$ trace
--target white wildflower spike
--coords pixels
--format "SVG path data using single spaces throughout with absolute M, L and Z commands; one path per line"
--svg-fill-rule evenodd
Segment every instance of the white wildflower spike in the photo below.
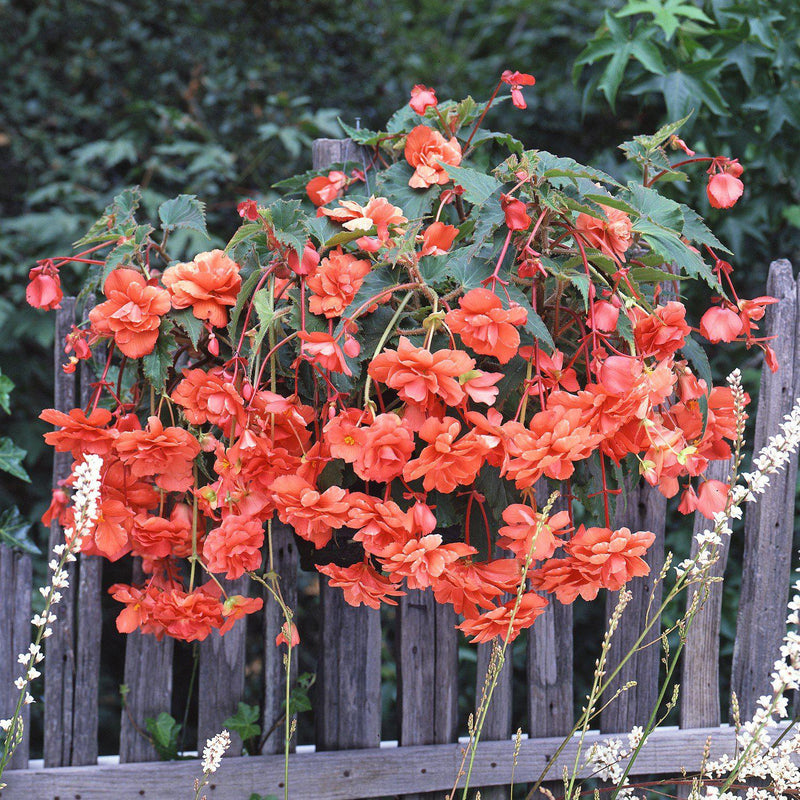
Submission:
M 202 768 L 205 775 L 210 774 L 215 772 L 219 767 L 224 754 L 230 746 L 231 742 L 230 735 L 227 730 L 223 730 L 211 738 L 207 740 L 203 753 Z

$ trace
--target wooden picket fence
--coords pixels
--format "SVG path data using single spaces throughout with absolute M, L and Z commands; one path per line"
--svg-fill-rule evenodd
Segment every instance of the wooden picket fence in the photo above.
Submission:
M 314 752 L 292 753 L 288 763 L 292 799 L 349 800 L 403 796 L 417 800 L 443 796 L 455 783 L 462 752 L 456 725 L 459 685 L 456 620 L 451 608 L 436 605 L 430 592 L 410 591 L 401 599 L 395 623 L 398 743 L 381 743 L 381 620 L 378 610 L 351 607 L 322 580 L 321 585 L 317 677 L 313 700 L 316 731 Z M 112 796 L 117 800 L 186 798 L 198 771 L 198 761 L 158 762 L 154 749 L 135 728 L 170 707 L 173 684 L 173 643 L 134 633 L 127 637 L 124 680 L 130 690 L 121 720 L 119 764 L 97 764 L 100 660 L 102 560 L 84 555 L 72 567 L 70 588 L 60 606 L 44 664 L 44 767 L 28 768 L 28 737 L 17 751 L 0 800 L 101 800 Z M 789 588 L 797 461 L 787 473 L 773 479 L 760 504 L 746 508 L 743 573 L 731 684 L 745 720 L 769 685 L 768 677 L 782 639 Z M 649 739 L 631 775 L 674 775 L 698 769 L 707 742 L 712 758 L 733 748 L 733 729 L 721 723 L 718 676 L 722 583 L 715 583 L 689 634 L 682 666 L 679 727 L 659 730 Z M 573 659 L 596 658 L 573 641 L 572 608 L 554 601 L 527 634 L 527 728 L 513 772 L 516 785 L 536 780 L 573 724 Z M 766 292 L 780 301 L 768 309 L 765 323 L 782 369 L 762 374 L 754 447 L 761 447 L 800 393 L 800 281 L 796 284 L 788 260 L 771 264 Z M 240 624 L 223 638 L 215 634 L 200 645 L 198 750 L 235 710 L 245 687 L 245 626 Z M 31 558 L 0 547 L 0 718 L 9 714 L 15 702 L 16 654 L 26 649 L 29 634 Z M 634 595 L 612 646 L 611 667 L 638 637 L 648 598 L 663 561 L 666 501 L 647 486 L 633 490 L 617 524 L 656 532 L 657 538 L 649 553 L 650 577 L 630 583 Z M 512 672 L 507 664 L 500 676 L 476 758 L 472 786 L 481 786 L 484 800 L 507 798 L 512 772 Z M 205 793 L 215 800 L 247 800 L 251 793 L 284 797 L 283 731 L 279 729 L 267 741 L 263 754 L 242 757 L 238 742 Z M 599 731 L 591 732 L 585 742 L 647 722 L 658 692 L 660 648 L 657 644 L 641 651 L 620 670 L 618 686 L 635 679 L 637 688 L 624 693 L 602 713 Z M 267 729 L 281 716 L 285 668 L 274 642 L 283 618 L 275 603 L 265 597 L 263 637 L 263 722 Z M 275 556 L 287 603 L 297 606 L 298 554 L 290 530 L 277 526 Z M 64 410 L 87 400 L 88 379 L 80 386 L 61 371 L 62 352 L 56 346 L 56 406 Z M 353 159 L 350 143 L 324 140 L 315 144 L 316 167 Z M 574 762 L 576 742 L 569 742 L 548 773 L 556 780 Z M 75 302 L 65 301 L 57 320 L 56 343 L 61 342 L 71 322 Z M 55 455 L 54 482 L 68 471 L 70 456 Z M 491 649 L 478 646 L 478 684 L 482 680 Z M 62 532 L 54 525 L 49 545 L 57 543 Z M 715 568 L 723 575 L 726 553 Z M 712 476 L 725 479 L 724 464 Z M 694 528 L 708 527 L 699 517 Z

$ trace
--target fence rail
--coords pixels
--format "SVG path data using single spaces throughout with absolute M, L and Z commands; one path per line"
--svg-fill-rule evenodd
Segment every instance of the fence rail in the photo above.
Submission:
M 399 748 L 381 747 L 381 620 L 377 610 L 349 607 L 323 580 L 315 709 L 317 752 L 290 756 L 290 782 L 293 797 L 348 800 L 401 795 L 418 799 L 422 793 L 452 788 L 461 758 L 455 727 L 459 691 L 455 618 L 451 610 L 434 603 L 431 594 L 411 591 L 401 600 L 395 625 Z M 16 755 L 0 800 L 107 798 L 110 785 L 117 800 L 184 798 L 198 770 L 198 762 L 140 764 L 157 760 L 157 754 L 135 728 L 172 705 L 173 642 L 134 633 L 127 638 L 124 681 L 131 689 L 122 718 L 119 766 L 97 766 L 98 681 L 99 677 L 101 560 L 80 556 L 45 659 L 44 769 L 27 769 L 28 735 Z M 774 478 L 763 502 L 746 510 L 744 574 L 736 634 L 732 684 L 745 719 L 769 685 L 769 675 L 784 629 L 784 609 L 788 597 L 797 459 L 787 473 Z M 719 631 L 723 589 L 716 583 L 686 643 L 682 676 L 681 729 L 658 730 L 650 739 L 631 774 L 668 774 L 698 767 L 707 739 L 713 755 L 733 745 L 733 731 L 722 725 L 718 696 Z M 573 638 L 571 609 L 554 602 L 528 633 L 528 724 L 515 772 L 516 783 L 535 781 L 572 725 L 572 658 L 586 658 Z M 782 367 L 776 375 L 763 370 L 754 447 L 760 448 L 800 393 L 798 288 L 789 262 L 782 259 L 771 264 L 766 291 L 780 301 L 766 310 L 766 335 L 773 335 Z M 243 625 L 221 639 L 216 633 L 200 644 L 198 750 L 234 711 L 244 691 L 245 633 Z M 30 613 L 31 560 L 0 547 L 0 619 L 11 621 L 0 629 L 0 717 L 9 715 L 17 698 L 12 683 L 17 653 L 25 649 Z M 658 492 L 646 486 L 634 490 L 616 523 L 658 534 L 650 555 L 652 576 L 630 582 L 634 597 L 622 619 L 610 665 L 638 636 L 653 579 L 664 559 L 665 502 Z M 485 728 L 472 781 L 488 800 L 505 797 L 512 770 L 511 715 L 511 668 L 501 677 Z M 259 756 L 242 757 L 238 741 L 208 790 L 209 798 L 241 800 L 251 793 L 283 795 L 282 734 L 277 729 Z M 638 689 L 624 693 L 601 717 L 601 732 L 591 732 L 587 741 L 646 722 L 658 691 L 659 649 L 651 646 L 630 659 L 620 672 L 619 684 L 636 679 Z M 282 714 L 283 663 L 274 642 L 282 621 L 279 608 L 266 597 L 263 633 L 263 725 L 268 730 Z M 288 604 L 296 605 L 298 557 L 291 530 L 275 525 L 275 557 Z M 82 373 L 79 387 L 62 370 L 57 346 L 55 406 L 65 411 L 86 395 L 92 376 Z M 351 141 L 316 141 L 313 160 L 316 168 L 359 157 Z M 572 741 L 550 769 L 554 781 L 575 758 Z M 66 301 L 58 317 L 56 343 L 72 321 L 75 304 Z M 70 457 L 55 456 L 54 482 L 68 474 Z M 478 665 L 485 668 L 489 650 L 479 647 Z M 51 545 L 63 534 L 54 527 Z M 712 477 L 724 478 L 721 465 Z

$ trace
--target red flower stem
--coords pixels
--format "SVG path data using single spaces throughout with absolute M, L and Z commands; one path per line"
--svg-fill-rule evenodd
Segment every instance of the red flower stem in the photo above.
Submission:
M 578 233 L 570 226 L 568 229 L 572 235 L 574 240 L 578 246 L 580 251 L 587 278 L 591 284 L 591 274 L 588 260 L 586 255 L 584 246 Z M 592 350 L 594 351 L 596 347 L 596 328 L 595 321 L 594 304 L 590 301 L 589 308 L 589 314 L 592 330 L 591 334 L 592 338 Z M 587 359 L 587 370 L 589 363 Z
M 494 101 L 503 83 L 501 79 L 497 85 L 487 104 L 472 130 L 464 146 L 464 150 L 466 151 L 470 144 L 475 134 L 480 127 L 484 119 L 486 114 Z
M 611 529 L 608 497 L 609 492 L 607 484 L 605 461 L 602 451 L 598 451 L 601 468 L 601 475 L 603 491 L 604 514 L 605 518 L 605 527 Z
M 643 185 L 647 187 L 651 186 L 663 176 L 676 168 L 693 163 L 709 162 L 715 160 L 711 157 L 708 156 L 704 157 L 697 157 L 683 160 L 671 165 L 670 169 L 666 169 L 661 171 L 651 178 L 643 182 Z
M 251 301 L 248 306 L 242 328 L 242 332 L 235 351 L 232 356 L 232 359 L 239 356 L 253 307 L 252 298 L 251 294 Z M 266 270 L 258 282 L 253 292 L 253 295 L 262 288 L 265 281 L 275 268 L 276 264 L 273 264 Z M 237 373 L 238 360 L 234 369 L 234 380 Z
M 266 365 L 270 360 L 271 357 L 285 344 L 289 341 L 298 336 L 298 332 L 293 332 L 276 344 L 268 353 L 263 360 L 256 380 L 254 383 L 254 388 L 257 388 L 260 384 L 264 369 Z M 252 403 L 252 397 L 250 402 Z
M 492 554 L 491 531 L 484 505 L 479 499 L 477 503 L 483 519 L 487 541 L 487 560 L 491 560 L 493 554 Z
M 492 285 L 492 291 L 494 291 L 495 286 L 498 281 L 498 273 L 507 253 L 513 232 L 511 229 L 509 229 L 499 258 L 492 275 L 488 278 L 481 281 L 481 284 L 485 286 L 491 283 Z
M 112 344 L 109 348 L 107 359 L 103 373 L 97 384 L 94 392 L 90 401 L 90 405 L 92 406 L 90 414 L 94 412 L 97 408 L 102 390 L 103 386 L 106 385 L 106 380 L 110 367 L 115 346 Z

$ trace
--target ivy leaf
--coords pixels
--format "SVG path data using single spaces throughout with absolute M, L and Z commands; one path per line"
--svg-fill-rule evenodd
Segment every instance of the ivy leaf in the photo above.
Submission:
M 0 407 L 4 410 L 6 414 L 10 414 L 10 394 L 14 388 L 14 382 L 7 376 L 2 374 L 0 370 Z
M 162 712 L 155 718 L 149 717 L 145 719 L 145 726 L 153 741 L 154 746 L 160 758 L 165 761 L 178 759 L 178 738 L 181 726 L 168 712 Z
M 205 218 L 205 204 L 194 195 L 181 194 L 175 198 L 165 201 L 159 206 L 158 213 L 162 223 L 161 227 L 166 232 L 178 229 L 187 229 L 194 230 L 208 237 Z
M 26 451 L 16 446 L 10 438 L 6 437 L 0 437 L 0 470 L 9 474 L 25 482 L 30 482 L 30 478 L 22 465 L 22 461 L 26 455 Z
M 261 727 L 259 723 L 259 707 L 239 701 L 238 705 L 237 712 L 222 723 L 224 727 L 238 734 L 242 741 L 246 741 L 261 734 Z
M 0 543 L 17 550 L 32 555 L 39 555 L 40 551 L 28 534 L 33 526 L 23 518 L 16 506 L 0 512 Z

